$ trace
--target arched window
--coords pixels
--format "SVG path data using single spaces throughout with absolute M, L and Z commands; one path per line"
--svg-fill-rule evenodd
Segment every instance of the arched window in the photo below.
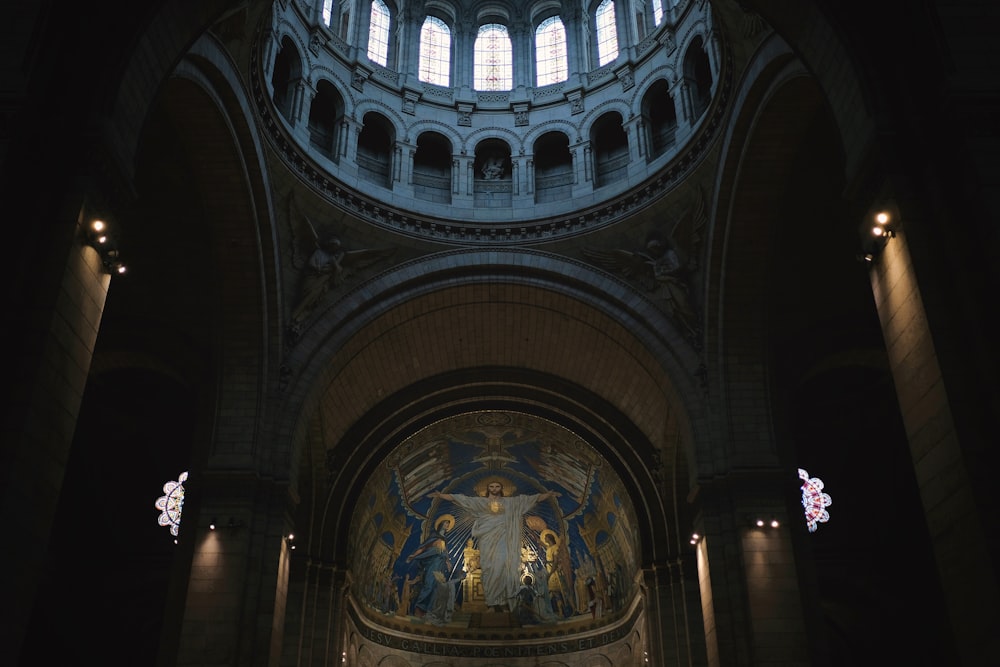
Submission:
M 369 35 L 367 55 L 370 60 L 385 67 L 388 61 L 390 26 L 391 17 L 389 9 L 383 0 L 373 0 L 371 9 Z
M 512 48 L 506 25 L 495 24 L 485 24 L 480 27 L 474 48 L 474 89 L 480 91 L 507 91 L 512 89 Z
M 566 31 L 559 16 L 552 16 L 539 24 L 535 32 L 536 60 L 536 85 L 539 87 L 567 80 L 568 74 Z
M 442 86 L 450 86 L 450 49 L 451 35 L 448 26 L 439 18 L 432 16 L 427 16 L 421 29 L 420 36 L 420 46 L 418 74 L 420 81 Z
M 603 0 L 598 7 L 595 14 L 598 56 L 598 65 L 602 66 L 615 60 L 618 56 L 618 42 L 614 0 Z
M 652 9 L 654 20 L 654 25 L 659 26 L 663 19 L 663 5 L 662 0 L 652 0 Z

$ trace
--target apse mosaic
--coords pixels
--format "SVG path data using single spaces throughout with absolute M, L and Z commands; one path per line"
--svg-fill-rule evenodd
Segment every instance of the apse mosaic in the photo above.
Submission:
M 614 618 L 633 601 L 638 558 L 634 512 L 620 480 L 592 447 L 567 430 L 548 421 L 519 413 L 481 412 L 451 418 L 428 427 L 398 447 L 368 482 L 355 510 L 351 529 L 352 591 L 356 600 L 372 614 L 388 615 L 415 624 L 473 628 L 547 625 Z

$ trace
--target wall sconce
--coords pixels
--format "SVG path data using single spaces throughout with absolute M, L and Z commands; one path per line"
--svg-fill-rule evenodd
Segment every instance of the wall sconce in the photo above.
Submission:
M 780 522 L 775 518 L 766 519 L 759 517 L 753 520 L 753 525 L 758 528 L 766 528 L 764 527 L 776 528 L 780 527 Z
M 290 533 L 285 537 L 285 541 L 290 550 L 296 550 L 296 545 L 292 542 L 295 538 L 294 534 Z
M 858 257 L 859 261 L 870 263 L 879 255 L 886 245 L 889 239 L 894 238 L 896 234 L 896 227 L 894 217 L 889 211 L 883 210 L 875 213 L 870 219 L 866 219 L 860 228 L 862 250 Z
M 231 517 L 227 521 L 226 527 L 234 531 L 245 526 L 244 522 L 242 520 Z M 215 531 L 220 525 L 216 517 L 213 517 L 209 524 L 209 530 Z
M 689 539 L 691 545 L 697 545 L 699 541 L 701 541 L 702 537 L 697 533 L 692 533 L 690 540 Z
M 107 223 L 99 219 L 93 219 L 87 227 L 86 242 L 97 251 L 101 258 L 103 269 L 108 273 L 124 274 L 127 269 L 121 258 L 116 237 L 110 229 Z

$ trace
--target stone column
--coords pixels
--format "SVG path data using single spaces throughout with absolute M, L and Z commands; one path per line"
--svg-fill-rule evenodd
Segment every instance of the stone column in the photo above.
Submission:
M 275 665 L 279 662 L 283 636 L 288 569 L 289 500 L 286 485 L 260 479 L 256 474 L 246 471 L 211 470 L 190 476 L 187 485 L 194 487 L 199 499 L 196 526 L 182 526 L 184 540 L 194 540 L 192 561 L 177 652 L 177 665 Z
M 32 212 L 38 217 L 24 221 L 37 229 L 38 246 L 48 248 L 46 270 L 35 274 L 33 309 L 8 327 L 11 351 L 4 371 L 20 389 L 5 399 L 0 466 L 0 490 L 5 508 L 20 508 L 4 517 L 9 542 L 1 551 L 0 564 L 7 573 L 0 595 L 9 612 L 0 628 L 4 656 L 16 663 L 41 576 L 84 391 L 112 276 L 104 272 L 98 251 L 83 242 L 91 220 L 103 212 L 87 210 L 80 192 L 73 192 L 66 202 L 40 196 Z
M 984 361 L 975 351 L 975 344 L 995 345 L 975 335 L 982 324 L 957 321 L 953 314 L 962 296 L 944 291 L 922 294 L 918 281 L 920 270 L 933 276 L 948 271 L 940 233 L 934 225 L 947 225 L 946 210 L 939 221 L 925 194 L 913 192 L 887 211 L 896 231 L 873 261 L 870 278 L 904 426 L 952 629 L 960 664 L 979 664 L 983 656 L 998 654 L 996 599 L 1000 596 L 994 530 L 994 487 L 991 460 L 995 446 L 995 425 L 985 429 L 980 424 L 995 424 L 996 403 L 989 404 L 990 389 L 983 385 L 969 391 L 971 366 Z
M 803 605 L 790 531 L 804 527 L 789 525 L 786 486 L 796 484 L 797 477 L 776 472 L 737 477 L 731 475 L 698 490 L 700 508 L 695 524 L 700 538 L 696 546 L 708 664 L 713 667 L 765 664 L 778 666 L 810 664 L 811 657 L 806 629 L 807 612 Z M 762 527 L 755 524 L 758 518 L 763 521 Z

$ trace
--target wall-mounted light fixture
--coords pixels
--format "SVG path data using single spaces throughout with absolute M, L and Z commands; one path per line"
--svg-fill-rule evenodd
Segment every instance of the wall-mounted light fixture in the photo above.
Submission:
M 101 258 L 103 268 L 108 273 L 125 274 L 127 269 L 121 258 L 116 235 L 105 221 L 98 219 L 94 219 L 87 225 L 86 242 L 97 251 Z
M 895 216 L 888 210 L 879 210 L 866 219 L 861 226 L 860 231 L 862 249 L 858 256 L 859 260 L 868 263 L 873 263 L 890 239 L 896 237 L 896 225 Z
M 690 540 L 690 544 L 695 545 L 697 545 L 699 541 L 701 541 L 702 537 L 699 533 L 695 532 L 696 533 L 692 533 Z
M 780 522 L 775 518 L 771 518 L 767 519 L 760 517 L 756 517 L 752 522 L 753 526 L 760 528 L 776 528 L 780 527 Z
M 295 538 L 294 534 L 290 533 L 285 537 L 286 544 L 290 550 L 295 550 L 296 546 L 293 542 Z

